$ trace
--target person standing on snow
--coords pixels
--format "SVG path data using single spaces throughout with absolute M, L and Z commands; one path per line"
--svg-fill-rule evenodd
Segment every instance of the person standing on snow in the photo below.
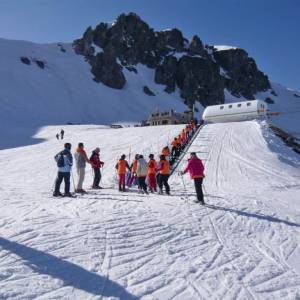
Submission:
M 169 176 L 170 172 L 170 163 L 166 160 L 164 155 L 161 155 L 160 157 L 160 161 L 157 169 L 159 173 L 158 176 L 158 178 L 159 194 L 163 194 L 163 186 L 164 186 L 166 190 L 166 194 L 170 195 L 170 187 L 168 183 Z
M 74 155 L 76 163 L 76 168 L 78 176 L 77 186 L 76 187 L 75 192 L 78 193 L 86 193 L 86 191 L 82 188 L 85 175 L 85 171 L 86 163 L 92 164 L 88 158 L 85 150 L 84 149 L 84 145 L 83 143 L 79 143 L 75 153 Z
M 150 192 L 152 193 L 157 191 L 156 174 L 157 167 L 157 163 L 155 159 L 153 154 L 150 154 L 149 156 L 148 169 L 148 183 Z
M 71 152 L 70 153 L 71 148 L 71 144 L 69 143 L 65 143 L 64 148 L 64 150 L 55 155 L 54 159 L 57 163 L 58 169 L 58 173 L 57 178 L 55 182 L 55 189 L 53 195 L 55 197 L 63 196 L 68 197 L 73 197 L 73 196 L 70 192 L 70 174 L 73 162 L 73 158 Z M 64 180 L 65 186 L 65 193 L 63 194 L 60 193 L 60 186 L 63 180 Z
M 105 163 L 100 160 L 100 154 L 99 156 L 100 150 L 100 149 L 98 146 L 92 153 L 91 157 L 90 158 L 91 163 L 94 173 L 94 178 L 92 188 L 95 189 L 99 189 L 103 188 L 99 186 L 99 184 L 101 180 L 101 175 L 100 168 L 103 167 L 104 164 Z
M 131 165 L 131 176 L 128 183 L 128 187 L 131 187 L 134 182 L 136 178 L 137 162 L 139 158 L 139 154 L 136 154 L 134 159 Z
M 146 182 L 145 182 L 148 170 L 148 165 L 146 161 L 143 156 L 144 155 L 139 155 L 139 158 L 137 162 L 137 167 L 136 174 L 138 179 L 139 193 L 144 193 L 148 194 Z
M 59 134 L 57 132 L 56 137 L 56 139 L 59 140 Z
M 64 130 L 62 128 L 60 132 L 61 139 L 65 138 L 64 137 Z
M 197 202 L 199 202 L 203 205 L 205 204 L 204 199 L 202 188 L 203 178 L 205 177 L 204 172 L 204 166 L 201 160 L 197 156 L 195 152 L 190 153 L 190 158 L 186 167 L 182 173 L 181 171 L 181 175 L 185 175 L 188 171 L 190 174 L 191 179 L 194 180 L 194 183 L 197 196 Z
M 119 191 L 123 191 L 124 192 L 126 191 L 125 186 L 125 182 L 126 170 L 127 168 L 130 172 L 130 168 L 127 161 L 125 160 L 126 156 L 127 155 L 123 154 L 117 163 L 115 167 L 117 171 L 119 178 Z

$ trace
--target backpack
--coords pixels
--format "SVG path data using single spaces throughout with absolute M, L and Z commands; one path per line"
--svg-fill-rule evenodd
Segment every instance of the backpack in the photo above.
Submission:
M 57 164 L 57 167 L 63 167 L 65 166 L 64 157 L 63 153 L 61 152 L 60 152 L 55 156 L 55 160 Z

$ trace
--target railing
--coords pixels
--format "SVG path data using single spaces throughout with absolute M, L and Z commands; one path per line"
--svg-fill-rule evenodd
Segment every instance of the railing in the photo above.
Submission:
M 173 175 L 173 174 L 180 163 L 188 151 L 190 147 L 196 138 L 200 131 L 203 127 L 205 125 L 200 125 L 202 126 L 199 126 L 194 134 L 191 139 L 185 147 L 183 151 L 175 162 L 174 166 L 173 166 L 171 171 L 170 176 Z

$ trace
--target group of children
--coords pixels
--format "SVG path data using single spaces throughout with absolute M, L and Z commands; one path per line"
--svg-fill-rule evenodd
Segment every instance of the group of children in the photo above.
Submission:
M 150 154 L 148 162 L 142 154 L 136 154 L 134 160 L 130 166 L 126 159 L 125 153 L 122 155 L 115 166 L 118 175 L 119 191 L 126 191 L 126 185 L 130 188 L 135 183 L 138 185 L 139 193 L 157 192 L 157 185 L 159 189 L 158 193 L 163 195 L 163 186 L 165 189 L 166 194 L 170 194 L 170 188 L 168 181 L 172 167 L 196 131 L 198 125 L 195 119 L 181 131 L 179 135 L 175 137 L 171 143 L 172 148 L 170 150 L 169 146 L 165 146 L 162 150 L 159 161 L 155 161 L 154 154 Z
M 192 120 L 180 133 L 179 135 L 175 137 L 171 143 L 171 151 L 168 145 L 163 148 L 158 161 L 155 161 L 154 154 L 150 154 L 148 162 L 142 154 L 136 154 L 134 159 L 131 165 L 127 162 L 125 154 L 122 155 L 115 166 L 118 177 L 118 183 L 119 191 L 123 192 L 126 191 L 126 186 L 129 188 L 137 184 L 139 189 L 139 193 L 157 192 L 162 195 L 165 187 L 165 193 L 170 195 L 170 188 L 168 181 L 172 167 L 196 131 L 198 125 L 196 120 Z M 86 193 L 83 186 L 86 164 L 90 164 L 93 170 L 94 177 L 92 185 L 92 189 L 101 189 L 100 183 L 101 177 L 100 169 L 105 163 L 99 159 L 100 148 L 95 148 L 89 158 L 85 152 L 83 143 L 79 143 L 74 155 L 76 164 L 77 178 L 77 182 L 74 188 L 76 193 Z M 55 185 L 53 196 L 73 196 L 70 192 L 70 186 L 71 168 L 73 164 L 73 157 L 71 153 L 71 144 L 66 142 L 64 150 L 58 153 L 55 157 L 58 168 L 58 174 Z M 65 191 L 64 195 L 60 193 L 60 186 L 63 179 L 65 182 Z
M 115 167 L 119 178 L 119 191 L 126 191 L 126 185 L 130 188 L 133 184 L 137 184 L 139 188 L 139 193 L 144 193 L 148 194 L 148 188 L 151 193 L 157 192 L 157 184 L 161 195 L 163 192 L 163 187 L 164 185 L 166 194 L 170 194 L 170 188 L 168 182 L 169 175 L 171 170 L 169 162 L 164 155 L 160 155 L 160 159 L 159 162 L 155 161 L 153 153 L 149 155 L 149 162 L 146 161 L 143 155 L 137 154 L 136 155 L 130 167 L 126 160 L 126 156 L 123 154 L 117 163 Z M 127 174 L 127 170 L 129 171 Z

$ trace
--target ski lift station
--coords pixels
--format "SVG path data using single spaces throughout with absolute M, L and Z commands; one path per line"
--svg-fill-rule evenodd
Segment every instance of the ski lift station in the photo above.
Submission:
M 253 101 L 248 101 L 216 105 L 206 107 L 203 113 L 202 119 L 208 123 L 213 123 L 230 122 L 251 120 L 257 118 L 266 116 L 267 112 L 267 105 L 264 101 L 258 100 L 251 100 Z

